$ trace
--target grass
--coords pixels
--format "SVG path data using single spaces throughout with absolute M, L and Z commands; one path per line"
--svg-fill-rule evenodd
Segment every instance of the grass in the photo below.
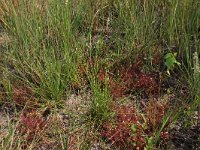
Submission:
M 173 124 L 182 123 L 181 119 L 185 117 L 184 121 L 189 127 L 193 126 L 192 119 L 195 113 L 199 115 L 200 83 L 199 61 L 200 51 L 200 2 L 196 0 L 169 1 L 165 0 L 161 2 L 159 0 L 143 1 L 134 0 L 130 1 L 120 0 L 96 0 L 95 2 L 87 0 L 66 1 L 62 0 L 37 1 L 29 2 L 25 0 L 16 1 L 8 0 L 1 0 L 0 5 L 0 20 L 5 41 L 0 48 L 0 77 L 0 97 L 2 110 L 14 104 L 18 113 L 31 113 L 41 114 L 50 110 L 46 118 L 48 122 L 53 127 L 46 130 L 29 131 L 34 133 L 34 138 L 30 142 L 25 138 L 25 145 L 23 139 L 27 134 L 18 136 L 16 130 L 18 123 L 23 122 L 20 115 L 16 115 L 17 121 L 9 121 L 8 129 L 9 133 L 1 142 L 1 148 L 11 149 L 20 148 L 31 149 L 37 148 L 40 142 L 47 146 L 51 145 L 50 140 L 55 148 L 66 149 L 75 148 L 87 149 L 100 143 L 101 147 L 112 149 L 130 149 L 137 148 L 141 149 L 164 148 L 170 140 L 169 135 Z M 60 116 L 60 110 L 74 117 L 68 119 L 73 122 L 64 127 L 66 124 L 62 117 L 52 119 L 51 116 Z M 86 104 L 82 107 L 83 101 L 72 99 L 71 95 L 81 96 L 90 95 L 85 100 Z M 44 118 L 38 116 L 35 120 L 36 126 L 40 125 L 39 120 Z M 27 120 L 28 115 L 24 117 L 29 128 L 31 120 Z M 131 130 L 132 125 L 137 128 L 136 135 Z M 170 58 L 166 60 L 166 56 L 172 56 Z M 85 117 L 82 113 L 90 117 Z M 67 132 L 63 131 L 67 127 Z

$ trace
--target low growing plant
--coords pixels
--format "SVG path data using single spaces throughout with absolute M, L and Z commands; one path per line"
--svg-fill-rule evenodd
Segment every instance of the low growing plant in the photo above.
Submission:
M 130 150 L 135 148 L 140 149 L 156 148 L 158 140 L 158 139 L 162 140 L 166 140 L 169 139 L 169 134 L 166 129 L 166 128 L 167 123 L 162 126 L 162 122 L 166 113 L 168 109 L 168 105 L 153 101 L 151 101 L 146 105 L 145 109 L 144 114 L 139 112 L 136 108 L 129 106 L 120 106 L 115 108 L 116 113 L 116 117 L 112 123 L 106 123 L 103 127 L 105 128 L 102 132 L 102 136 L 107 138 L 111 143 L 114 147 L 116 147 L 120 149 L 130 149 Z M 158 132 L 161 128 L 161 130 L 158 134 Z M 169 121 L 168 119 L 167 122 Z

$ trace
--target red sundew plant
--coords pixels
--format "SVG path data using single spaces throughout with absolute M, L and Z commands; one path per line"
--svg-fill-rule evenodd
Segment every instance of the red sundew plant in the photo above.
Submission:
M 146 115 L 147 121 L 149 125 L 150 127 L 151 125 L 152 131 L 155 131 L 158 127 L 162 121 L 163 118 L 166 112 L 166 110 L 168 107 L 168 105 L 167 104 L 163 104 L 157 101 L 154 101 L 152 100 L 148 102 L 145 108 Z
M 34 136 L 38 133 L 43 130 L 46 124 L 46 122 L 42 117 L 41 115 L 34 111 L 30 112 L 27 112 L 23 113 L 21 117 L 20 116 L 19 125 L 18 124 L 17 129 L 21 135 L 26 137 L 26 141 L 29 142 L 31 142 L 34 138 Z
M 103 127 L 102 136 L 109 140 L 112 144 L 114 146 L 120 149 L 124 149 L 131 150 L 135 148 L 140 149 L 144 149 L 148 144 L 148 138 L 146 137 L 152 137 L 154 138 L 156 133 L 159 129 L 159 125 L 161 125 L 164 116 L 166 112 L 168 107 L 166 107 L 166 105 L 160 103 L 159 105 L 157 102 L 150 102 L 146 107 L 143 115 L 136 110 L 138 109 L 128 106 L 121 106 L 115 109 L 117 112 L 116 120 L 112 123 L 106 123 Z M 160 134 L 160 139 L 165 140 L 169 139 L 169 135 L 167 131 L 166 131 L 164 127 Z
M 113 145 L 121 149 L 133 149 L 134 147 L 134 142 L 136 142 L 136 145 L 142 147 L 143 147 L 144 143 L 144 139 L 141 135 L 143 131 L 142 132 L 142 127 L 140 123 L 141 122 L 143 122 L 142 117 L 137 114 L 136 109 L 128 106 L 121 106 L 123 107 L 119 107 L 118 110 L 116 121 L 114 124 L 110 123 L 108 123 L 104 125 L 104 129 L 102 133 L 102 136 L 107 138 L 112 144 Z M 134 124 L 136 127 L 137 125 L 137 132 L 135 136 L 132 136 L 131 126 Z
M 158 130 L 160 130 L 160 128 L 162 125 L 164 117 L 165 117 L 168 110 L 170 106 L 170 104 L 168 102 L 166 103 L 158 101 L 152 100 L 150 100 L 145 107 L 146 120 L 147 128 L 148 129 L 146 133 L 148 134 L 146 135 L 155 135 Z M 169 121 L 164 125 L 161 132 L 159 133 L 159 137 L 161 140 L 161 144 L 166 144 L 170 137 L 169 138 L 169 133 L 166 128 L 169 123 Z
M 134 90 L 138 90 L 142 91 L 148 95 L 150 94 L 153 95 L 158 94 L 158 83 L 156 79 L 156 75 L 152 73 L 143 73 L 137 66 L 133 65 L 133 66 L 126 69 L 123 67 L 119 70 L 121 70 L 121 73 L 117 80 L 116 81 L 114 75 L 108 75 L 108 84 L 110 88 L 111 94 L 112 95 L 114 99 L 122 97 L 131 92 Z M 102 83 L 104 83 L 105 77 L 106 75 L 105 71 L 101 70 L 99 72 L 99 78 Z

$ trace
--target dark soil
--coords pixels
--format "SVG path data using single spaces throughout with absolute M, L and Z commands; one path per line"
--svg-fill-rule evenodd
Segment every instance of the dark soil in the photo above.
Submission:
M 176 129 L 172 129 L 171 134 L 171 140 L 176 150 L 200 150 L 200 126 L 198 125 L 196 126 L 194 126 L 187 129 L 184 129 L 182 128 L 178 130 Z

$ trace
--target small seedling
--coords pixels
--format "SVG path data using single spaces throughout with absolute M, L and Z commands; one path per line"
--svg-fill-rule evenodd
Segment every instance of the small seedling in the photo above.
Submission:
M 175 66 L 176 65 L 180 66 L 181 65 L 176 59 L 177 53 L 173 53 L 169 52 L 171 53 L 167 53 L 164 58 L 165 58 L 165 64 L 167 67 L 167 72 L 170 76 L 170 70 L 173 70 Z

